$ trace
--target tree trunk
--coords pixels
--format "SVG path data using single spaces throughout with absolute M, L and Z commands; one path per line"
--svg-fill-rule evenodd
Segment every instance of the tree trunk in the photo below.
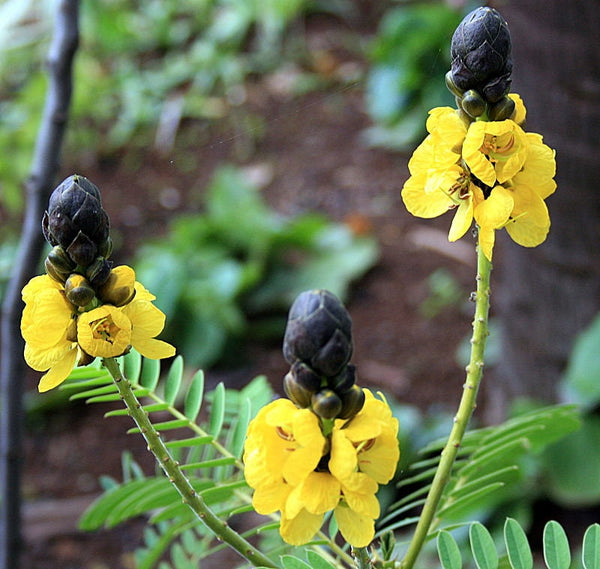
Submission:
M 600 80 L 600 2 L 595 0 L 512 0 L 498 7 L 509 24 L 513 42 L 514 69 L 512 91 L 521 94 L 527 107 L 526 130 L 543 134 L 545 143 L 556 149 L 558 189 L 547 201 L 552 224 L 547 242 L 535 249 L 525 249 L 503 238 L 496 268 L 497 311 L 503 330 L 503 357 L 493 385 L 488 385 L 487 409 L 496 419 L 505 412 L 507 403 L 518 394 L 553 402 L 557 397 L 557 383 L 564 369 L 576 336 L 600 310 L 600 186 L 598 182 L 600 170 Z

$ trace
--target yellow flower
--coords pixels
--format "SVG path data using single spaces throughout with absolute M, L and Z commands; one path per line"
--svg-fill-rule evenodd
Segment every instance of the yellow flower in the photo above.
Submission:
M 133 270 L 128 267 L 117 267 L 109 279 L 111 286 L 105 290 L 121 303 L 126 296 L 130 299 L 125 305 L 117 307 L 110 304 L 99 305 L 97 299 L 92 302 L 97 307 L 87 311 L 74 305 L 67 300 L 64 286 L 46 275 L 33 278 L 23 289 L 22 294 L 25 305 L 22 317 L 21 330 L 26 343 L 25 358 L 28 364 L 37 371 L 48 371 L 41 379 L 38 387 L 39 391 L 46 391 L 62 383 L 69 375 L 76 363 L 80 363 L 88 356 L 107 358 L 123 355 L 132 346 L 144 356 L 151 359 L 161 359 L 174 355 L 176 349 L 169 344 L 154 338 L 164 329 L 165 315 L 151 303 L 156 298 L 137 282 Z M 74 281 L 82 280 L 75 275 Z
M 515 242 L 528 247 L 537 246 L 545 240 L 550 227 L 550 220 L 544 200 L 556 190 L 554 151 L 544 144 L 540 135 L 524 132 L 520 125 L 525 120 L 526 109 L 518 94 L 509 94 L 516 108 L 511 119 L 500 121 L 477 120 L 467 126 L 457 111 L 446 107 L 433 109 L 427 121 L 428 136 L 415 151 L 409 162 L 410 176 L 402 190 L 402 198 L 409 212 L 417 217 L 430 218 L 435 217 L 450 209 L 456 210 L 448 235 L 449 241 L 454 241 L 466 234 L 474 219 L 478 226 L 478 243 L 487 258 L 491 261 L 495 239 L 495 231 L 504 227 Z
M 253 504 L 257 512 L 265 514 L 281 511 L 280 533 L 285 541 L 294 545 L 301 545 L 311 540 L 320 528 L 325 513 L 332 510 L 340 531 L 348 543 L 357 547 L 367 546 L 374 537 L 374 520 L 380 515 L 379 503 L 375 495 L 380 483 L 386 483 L 393 477 L 399 456 L 397 437 L 398 424 L 386 402 L 374 398 L 368 390 L 364 390 L 366 399 L 362 410 L 350 420 L 336 420 L 328 443 L 322 434 L 318 417 L 308 409 L 297 409 L 289 400 L 280 399 L 263 408 L 249 426 L 244 455 L 246 481 L 254 489 Z
M 493 187 L 497 183 L 503 183 L 512 177 L 522 168 L 527 156 L 528 144 L 524 131 L 513 121 L 509 119 L 501 121 L 476 121 L 470 125 L 463 143 L 462 156 L 471 173 L 489 187 Z
M 257 512 L 267 514 L 283 509 L 293 485 L 297 485 L 315 470 L 325 451 L 325 439 L 321 432 L 317 416 L 307 409 L 299 409 L 288 399 L 278 399 L 261 409 L 249 425 L 244 452 L 245 476 L 248 484 L 256 490 L 253 497 L 253 504 Z
M 22 296 L 25 303 L 21 323 L 21 333 L 26 342 L 24 356 L 28 365 L 37 371 L 46 371 L 39 383 L 39 390 L 43 392 L 53 388 L 64 381 L 73 368 L 80 354 L 76 340 L 76 307 L 67 301 L 62 285 L 48 276 L 44 275 L 32 278 L 23 289 Z

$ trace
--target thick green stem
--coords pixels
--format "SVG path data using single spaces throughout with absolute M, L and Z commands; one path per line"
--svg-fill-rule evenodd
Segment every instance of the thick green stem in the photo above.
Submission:
M 200 521 L 210 528 L 216 537 L 226 543 L 255 566 L 262 566 L 277 569 L 277 565 L 231 528 L 212 511 L 194 489 L 179 467 L 178 463 L 172 458 L 168 450 L 131 388 L 131 384 L 122 374 L 118 364 L 112 357 L 103 360 L 104 365 L 111 375 L 128 410 L 144 437 L 148 445 L 148 449 L 152 452 L 167 476 L 180 494 L 183 500 L 194 512 Z
M 469 421 L 476 406 L 476 398 L 483 371 L 485 346 L 488 333 L 488 318 L 489 308 L 491 263 L 478 246 L 477 259 L 477 289 L 475 295 L 475 314 L 473 322 L 473 329 L 470 360 L 466 370 L 467 374 L 460 403 L 449 438 L 442 452 L 440 462 L 418 522 L 415 533 L 405 556 L 401 563 L 401 569 L 412 569 L 429 533 L 443 491 L 450 477 L 451 471 Z
M 352 551 L 357 569 L 373 569 L 373 565 L 367 547 L 361 547 L 359 548 L 353 548 Z

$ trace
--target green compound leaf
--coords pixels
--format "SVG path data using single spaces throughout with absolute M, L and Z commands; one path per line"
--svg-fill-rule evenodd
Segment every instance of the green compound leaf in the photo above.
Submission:
M 136 350 L 132 350 L 122 358 L 122 367 L 124 375 L 132 382 L 138 382 L 142 366 L 142 357 Z
M 284 569 L 311 569 L 311 567 L 303 561 L 297 558 L 290 555 L 285 555 L 281 557 Z
M 174 360 L 168 373 L 165 387 L 164 400 L 170 405 L 174 405 L 183 377 L 183 359 L 181 356 L 177 356 Z
M 216 387 L 213 394 L 212 406 L 210 416 L 208 431 L 216 439 L 219 435 L 223 426 L 225 414 L 225 409 L 226 395 L 225 388 L 223 383 L 219 383 Z
M 569 545 L 565 531 L 559 523 L 555 521 L 550 521 L 544 526 L 543 539 L 543 548 L 545 563 L 549 569 L 569 569 L 571 558 Z
M 498 556 L 494 542 L 488 530 L 480 522 L 476 522 L 470 525 L 469 534 L 472 554 L 477 565 L 478 569 L 497 569 L 498 565 Z
M 440 531 L 437 540 L 437 545 L 438 555 L 443 569 L 462 569 L 462 560 L 459 548 L 452 535 L 446 531 Z
M 159 360 L 144 359 L 143 362 L 140 378 L 140 385 L 152 391 L 155 390 L 159 380 L 161 365 Z
M 204 372 L 200 369 L 193 377 L 184 402 L 184 413 L 191 421 L 195 421 L 201 408 L 204 391 Z
M 600 569 L 600 524 L 597 523 L 592 525 L 586 530 L 583 541 L 582 558 L 584 569 Z
M 312 569 L 335 569 L 335 566 L 331 564 L 320 555 L 314 551 L 310 550 L 307 553 L 307 559 Z
M 505 521 L 504 530 L 504 538 L 508 556 L 512 569 L 533 569 L 533 559 L 530 547 L 525 532 L 515 519 L 509 518 Z

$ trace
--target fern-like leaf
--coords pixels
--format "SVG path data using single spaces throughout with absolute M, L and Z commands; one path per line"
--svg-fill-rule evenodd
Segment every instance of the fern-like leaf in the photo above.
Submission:
M 520 476 L 519 460 L 528 452 L 538 452 L 547 445 L 577 429 L 580 423 L 576 407 L 571 405 L 559 405 L 535 410 L 507 421 L 500 425 L 471 431 L 466 434 L 454 465 L 451 476 L 438 506 L 437 516 L 431 529 L 429 537 L 433 537 L 443 523 L 447 524 L 467 518 L 469 514 L 485 505 L 491 505 L 502 496 L 497 492 L 517 481 Z M 405 494 L 390 506 L 380 522 L 381 531 L 406 526 L 405 520 L 421 507 L 430 487 L 445 441 L 441 439 L 428 444 L 421 452 L 421 459 L 409 466 L 406 477 L 398 483 L 398 489 Z

